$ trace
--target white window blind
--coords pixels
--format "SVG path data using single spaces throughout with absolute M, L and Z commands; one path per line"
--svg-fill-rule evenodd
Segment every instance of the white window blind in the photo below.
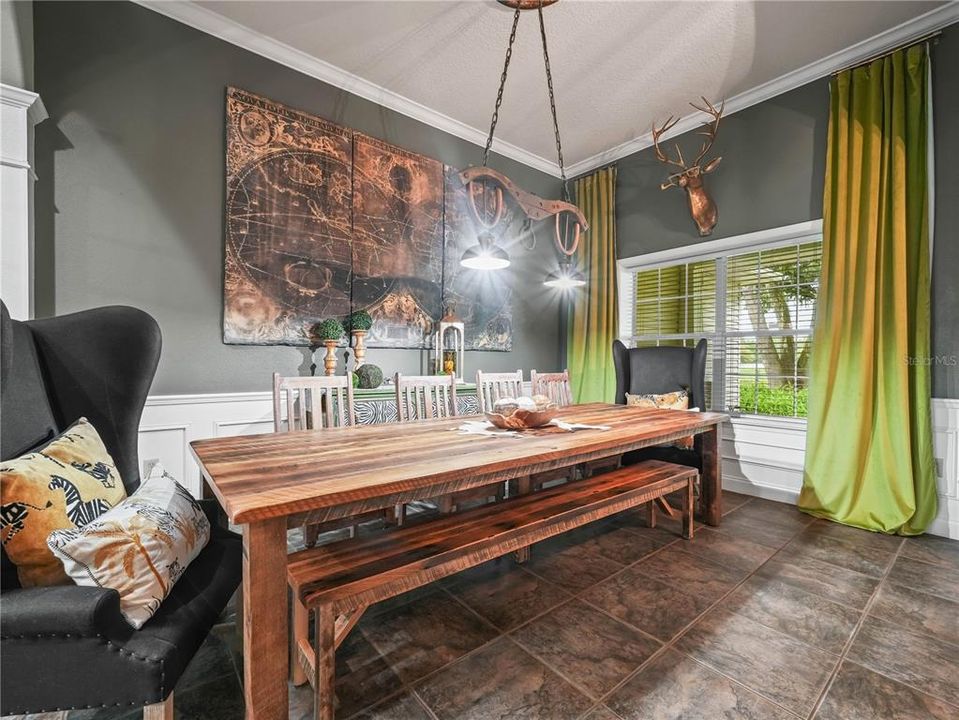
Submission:
M 671 345 L 693 347 L 704 337 L 709 343 L 706 378 L 706 405 L 713 408 L 754 415 L 806 417 L 809 360 L 815 303 L 818 292 L 821 261 L 821 240 L 740 252 L 733 252 L 700 260 L 635 270 L 630 288 L 633 299 L 633 344 L 637 347 Z

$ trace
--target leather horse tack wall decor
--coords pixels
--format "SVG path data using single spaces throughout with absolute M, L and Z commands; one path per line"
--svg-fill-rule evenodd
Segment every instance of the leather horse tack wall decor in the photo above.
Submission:
M 700 237 L 710 235 L 718 220 L 718 210 L 715 203 L 706 190 L 703 181 L 703 176 L 714 171 L 720 163 L 722 157 L 718 156 L 708 161 L 704 160 L 716 137 L 724 108 L 724 101 L 718 109 L 702 96 L 705 107 L 690 103 L 693 108 L 713 117 L 711 121 L 705 122 L 698 134 L 705 137 L 699 152 L 691 164 L 687 165 L 678 143 L 674 144 L 676 159 L 669 157 L 662 149 L 659 143 L 660 137 L 674 127 L 679 119 L 671 116 L 658 130 L 654 124 L 652 128 L 652 136 L 655 155 L 660 162 L 679 168 L 661 186 L 662 191 L 672 187 L 680 187 L 686 191 L 691 215 L 698 228 Z

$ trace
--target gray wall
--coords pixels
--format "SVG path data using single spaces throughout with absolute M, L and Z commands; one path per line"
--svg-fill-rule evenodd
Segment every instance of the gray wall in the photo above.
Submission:
M 23 89 L 32 90 L 34 85 L 34 65 L 32 0 L 0 0 L 0 82 Z
M 620 258 L 821 218 L 829 103 L 828 79 L 824 78 L 724 118 L 713 150 L 725 158 L 717 170 L 706 178 L 706 184 L 719 209 L 719 222 L 710 238 L 700 238 L 689 214 L 685 193 L 675 187 L 661 192 L 659 186 L 669 172 L 655 158 L 650 148 L 620 160 L 617 193 L 617 228 Z M 953 69 L 959 67 L 959 25 L 947 27 L 933 51 L 933 84 L 936 169 L 935 182 L 935 234 L 934 238 L 932 355 L 940 358 L 933 369 L 933 397 L 959 398 L 959 367 L 952 365 L 959 356 L 959 175 L 955 160 L 959 155 L 959 77 Z M 698 139 L 688 132 L 678 139 L 687 148 L 697 148 Z
M 462 168 L 482 161 L 482 149 L 130 3 L 40 3 L 34 5 L 36 86 L 51 117 L 36 130 L 38 171 L 36 251 L 38 316 L 116 303 L 131 304 L 154 314 L 164 333 L 164 347 L 154 394 L 267 390 L 273 370 L 289 375 L 307 371 L 308 351 L 300 348 L 252 348 L 221 344 L 224 193 L 225 87 L 232 84 Z M 546 232 L 533 253 L 513 247 L 514 349 L 511 353 L 470 352 L 466 359 L 467 370 L 554 369 L 559 365 L 559 299 L 541 285 L 542 276 L 556 260 Z M 547 197 L 559 196 L 558 180 L 497 156 L 490 162 L 525 188 Z M 425 352 L 370 350 L 367 358 L 389 373 L 425 371 Z

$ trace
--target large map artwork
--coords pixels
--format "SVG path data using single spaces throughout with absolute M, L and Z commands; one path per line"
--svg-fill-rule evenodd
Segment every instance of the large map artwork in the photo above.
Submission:
M 375 321 L 366 341 L 369 347 L 424 348 L 431 346 L 433 327 L 449 304 L 465 322 L 468 349 L 511 350 L 512 334 L 509 286 L 502 274 L 460 268 L 459 256 L 477 240 L 463 186 L 456 180 L 456 171 L 438 162 L 236 88 L 227 89 L 226 232 L 224 299 L 224 343 L 267 345 L 312 345 L 314 326 L 325 317 L 344 318 L 352 311 L 366 309 Z M 508 216 L 503 226 L 511 229 L 515 223 Z

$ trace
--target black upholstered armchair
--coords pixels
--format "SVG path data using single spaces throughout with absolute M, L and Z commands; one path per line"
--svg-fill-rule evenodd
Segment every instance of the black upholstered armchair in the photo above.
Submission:
M 172 693 L 174 686 L 236 589 L 241 576 L 241 539 L 214 525 L 210 542 L 178 581 L 156 614 L 138 631 L 122 618 L 116 590 L 75 586 L 20 588 L 14 565 L 3 554 L 0 633 L 0 715 L 99 707 L 149 707 L 150 717 L 172 717 Z M 98 431 L 117 466 L 129 494 L 139 486 L 137 439 L 139 420 L 158 363 L 161 341 L 158 325 L 148 314 L 129 307 L 108 307 L 47 319 L 24 322 L 12 321 L 4 305 L 0 325 L 0 452 L 3 460 L 18 456 L 48 441 L 82 415 L 88 418 Z M 205 508 L 213 518 L 216 508 Z
M 612 351 L 616 378 L 615 403 L 626 404 L 626 394 L 661 394 L 686 389 L 689 394 L 689 407 L 709 410 L 705 405 L 705 367 L 708 341 L 701 339 L 694 349 L 670 346 L 643 348 L 628 348 L 618 340 L 613 341 Z M 626 454 L 622 462 L 627 463 L 648 459 L 657 459 L 701 468 L 701 458 L 698 450 L 686 450 L 669 446 L 657 446 Z

